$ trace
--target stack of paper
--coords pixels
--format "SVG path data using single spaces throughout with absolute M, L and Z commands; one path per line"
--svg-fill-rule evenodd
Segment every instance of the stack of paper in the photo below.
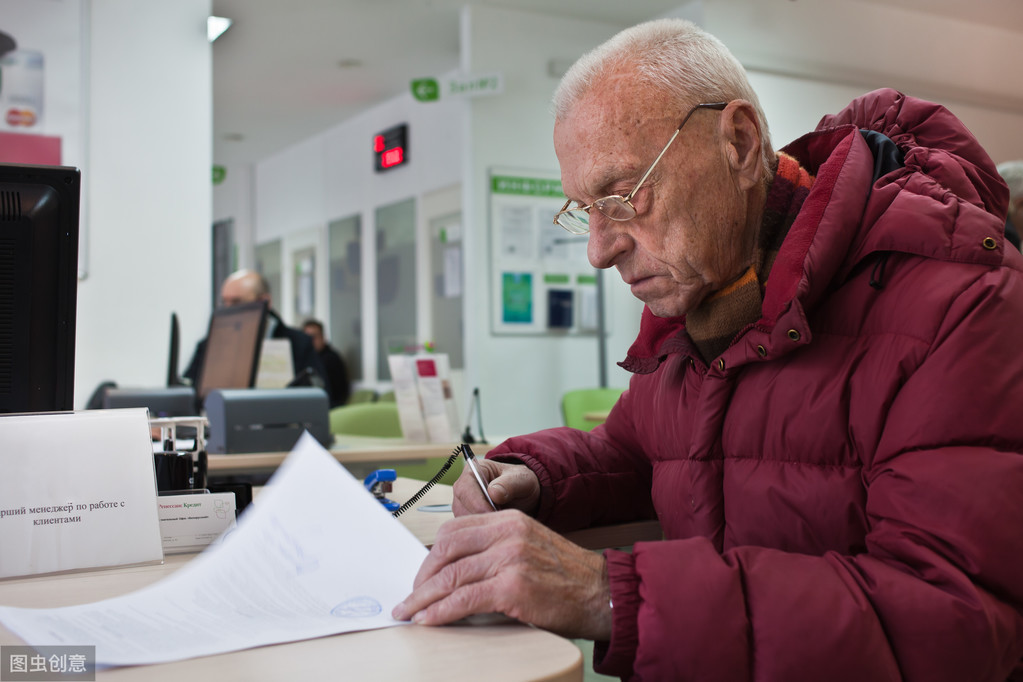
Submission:
M 450 378 L 450 364 L 448 355 L 443 353 L 423 353 L 412 355 L 392 355 L 388 358 L 402 430 L 405 438 L 412 441 L 451 442 L 457 441 L 460 435 L 457 413 Z
M 415 575 L 428 550 L 309 435 L 305 434 L 257 499 L 240 518 L 237 527 L 187 565 L 165 579 L 139 591 L 101 602 L 53 609 L 0 608 L 0 622 L 31 645 L 95 645 L 98 666 L 112 666 L 157 663 L 345 632 L 401 625 L 389 616 L 393 607 L 410 593 Z

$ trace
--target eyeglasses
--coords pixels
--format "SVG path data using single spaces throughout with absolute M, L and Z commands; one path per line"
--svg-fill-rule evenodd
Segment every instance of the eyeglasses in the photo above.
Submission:
M 691 116 L 699 109 L 723 110 L 727 106 L 728 102 L 698 103 L 686 115 L 665 146 L 641 178 L 635 187 L 627 196 L 611 195 L 598 199 L 589 205 L 568 209 L 573 200 L 568 200 L 562 208 L 554 217 L 554 223 L 575 235 L 583 235 L 589 233 L 589 212 L 594 208 L 611 220 L 620 222 L 630 220 L 638 214 L 631 201 L 683 128 Z

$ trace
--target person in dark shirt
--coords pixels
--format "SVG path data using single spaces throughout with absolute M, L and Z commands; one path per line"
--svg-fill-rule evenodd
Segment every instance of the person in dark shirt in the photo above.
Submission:
M 322 387 L 330 396 L 331 390 L 328 375 L 314 347 L 312 340 L 301 330 L 286 326 L 273 308 L 268 308 L 267 332 L 268 338 L 286 339 L 290 342 L 293 368 L 297 378 L 296 385 L 310 384 Z M 223 306 L 227 307 L 266 300 L 268 307 L 272 305 L 271 295 L 268 283 L 262 275 L 252 270 L 240 270 L 227 277 L 221 288 L 221 301 Z M 183 376 L 195 386 L 199 375 L 205 355 L 206 341 L 204 337 L 197 345 L 192 358 Z M 308 378 L 301 378 L 308 374 Z
M 313 345 L 326 372 L 330 387 L 330 406 L 335 407 L 346 404 L 350 398 L 351 386 L 347 366 L 339 352 L 327 343 L 324 333 L 324 326 L 319 320 L 309 319 L 304 322 L 303 331 L 312 339 Z

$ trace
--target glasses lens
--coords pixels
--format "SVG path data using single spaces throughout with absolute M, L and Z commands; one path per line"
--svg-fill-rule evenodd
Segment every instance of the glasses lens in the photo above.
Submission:
M 622 197 L 616 195 L 612 195 L 598 200 L 592 205 L 596 208 L 604 215 L 610 219 L 616 221 L 624 221 L 632 219 L 636 216 L 636 209 Z
M 588 221 L 588 214 L 582 210 L 570 210 L 562 213 L 556 218 L 559 225 L 571 233 L 579 235 L 587 234 L 589 230 Z

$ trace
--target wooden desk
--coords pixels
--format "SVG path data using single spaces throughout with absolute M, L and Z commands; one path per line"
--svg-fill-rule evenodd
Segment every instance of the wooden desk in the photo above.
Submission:
M 353 470 L 371 469 L 398 462 L 422 460 L 435 457 L 448 457 L 457 443 L 440 444 L 436 443 L 411 443 L 403 439 L 377 438 L 344 436 L 330 448 L 330 452 L 340 463 Z M 271 452 L 267 453 L 208 454 L 208 472 L 209 476 L 256 475 L 272 473 L 283 461 L 288 452 Z M 489 451 L 494 445 L 472 444 L 473 451 L 480 456 Z
M 432 627 L 410 625 L 344 634 L 156 665 L 120 668 L 97 672 L 97 680 L 134 680 L 152 682 L 194 680 L 219 682 L 340 679 L 351 680 L 408 680 L 446 682 L 458 680 L 519 681 L 523 680 L 582 681 L 583 660 L 579 649 L 568 640 L 542 630 L 515 623 L 505 622 L 499 624 Z M 163 565 L 121 568 L 80 573 L 0 581 L 0 604 L 27 607 L 52 607 L 96 601 L 126 593 L 150 584 L 178 569 L 195 555 L 169 555 Z M 418 491 L 418 482 L 403 481 L 391 497 L 402 502 L 401 490 Z M 0 625 L 0 645 L 23 643 L 8 630 Z M 426 517 L 430 513 L 411 510 L 400 518 Z M 444 496 L 443 489 L 430 494 Z

